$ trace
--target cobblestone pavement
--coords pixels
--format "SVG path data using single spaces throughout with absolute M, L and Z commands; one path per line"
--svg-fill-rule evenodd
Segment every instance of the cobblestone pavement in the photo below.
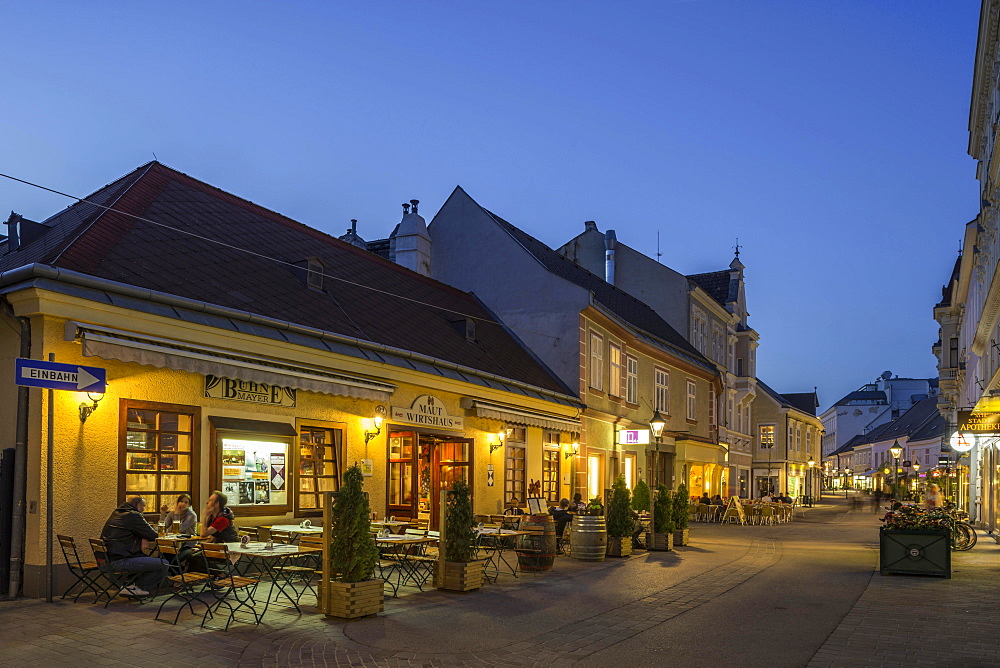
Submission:
M 0 602 L 0 666 L 52 665 L 227 666 L 597 666 L 627 663 L 687 663 L 701 652 L 713 666 L 761 665 L 836 668 L 843 666 L 1000 665 L 997 646 L 979 642 L 1000 620 L 992 599 L 1000 573 L 994 565 L 1000 546 L 983 539 L 973 552 L 956 554 L 954 579 L 871 576 L 877 560 L 875 522 L 870 514 L 839 514 L 845 507 L 809 510 L 804 521 L 771 527 L 692 525 L 692 545 L 670 553 L 644 553 L 596 564 L 560 558 L 552 573 L 505 578 L 473 594 L 459 595 L 433 591 L 415 592 L 387 600 L 383 615 L 343 624 L 313 613 L 271 612 L 262 626 L 237 624 L 228 632 L 202 630 L 189 614 L 176 626 L 154 620 L 155 606 L 116 602 L 108 609 L 83 603 Z M 808 578 L 814 589 L 799 592 L 808 605 L 823 599 L 822 614 L 805 615 L 802 601 L 776 598 L 755 624 L 731 625 L 725 614 L 745 620 L 779 589 L 799 578 Z M 823 584 L 823 573 L 840 569 L 842 577 Z M 801 566 L 815 560 L 812 572 Z M 718 628 L 729 630 L 724 642 Z M 794 622 L 796 636 L 786 635 Z
M 953 575 L 951 579 L 926 576 L 880 575 L 875 571 L 868 587 L 849 613 L 819 649 L 808 664 L 808 668 L 855 668 L 891 666 L 921 666 L 979 668 L 1000 666 L 1000 646 L 993 637 L 1000 624 L 1000 606 L 996 600 L 1000 581 L 1000 545 L 984 532 L 980 532 L 979 542 L 971 552 L 952 552 Z M 863 515 L 856 522 L 870 522 L 874 528 L 879 523 Z

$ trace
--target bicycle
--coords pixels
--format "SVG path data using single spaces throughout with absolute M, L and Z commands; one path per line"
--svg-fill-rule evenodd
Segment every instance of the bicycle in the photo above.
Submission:
M 966 521 L 969 514 L 963 511 L 958 511 L 952 508 L 943 509 L 943 513 L 949 518 L 951 527 L 951 536 L 952 548 L 957 551 L 967 551 L 972 549 L 978 542 L 978 535 L 974 527 Z

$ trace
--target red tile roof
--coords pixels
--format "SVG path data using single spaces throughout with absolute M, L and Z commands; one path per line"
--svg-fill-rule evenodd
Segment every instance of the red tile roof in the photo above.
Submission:
M 109 212 L 90 204 L 78 203 L 45 221 L 53 229 L 21 250 L 0 255 L 0 271 L 35 262 L 60 267 L 132 285 L 225 306 L 435 357 L 471 368 L 565 394 L 573 394 L 504 327 L 473 296 L 392 263 L 303 224 L 152 161 L 86 198 L 115 208 Z M 324 292 L 308 288 L 295 264 L 315 256 L 325 264 Z M 477 319 L 475 342 L 466 340 L 463 329 L 452 324 L 465 314 Z

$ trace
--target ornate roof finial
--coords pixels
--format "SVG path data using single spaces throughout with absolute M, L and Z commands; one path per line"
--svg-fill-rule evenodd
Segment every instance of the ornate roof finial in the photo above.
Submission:
M 735 257 L 738 259 L 740 255 L 740 251 L 741 245 L 740 247 L 738 236 L 736 239 L 736 245 L 734 246 L 735 252 Z

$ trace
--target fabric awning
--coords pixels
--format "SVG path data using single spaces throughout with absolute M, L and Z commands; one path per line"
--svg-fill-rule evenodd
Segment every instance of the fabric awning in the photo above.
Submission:
M 581 431 L 581 424 L 579 419 L 566 417 L 539 411 L 503 404 L 483 401 L 478 399 L 463 398 L 461 403 L 463 408 L 473 411 L 477 417 L 483 417 L 503 421 L 507 423 L 539 427 L 555 431 L 576 433 Z
M 202 346 L 195 344 L 69 321 L 65 338 L 82 342 L 83 355 L 162 368 L 167 368 L 205 375 L 213 375 L 260 383 L 289 387 L 313 392 L 387 402 L 396 388 L 395 385 L 277 359 Z

